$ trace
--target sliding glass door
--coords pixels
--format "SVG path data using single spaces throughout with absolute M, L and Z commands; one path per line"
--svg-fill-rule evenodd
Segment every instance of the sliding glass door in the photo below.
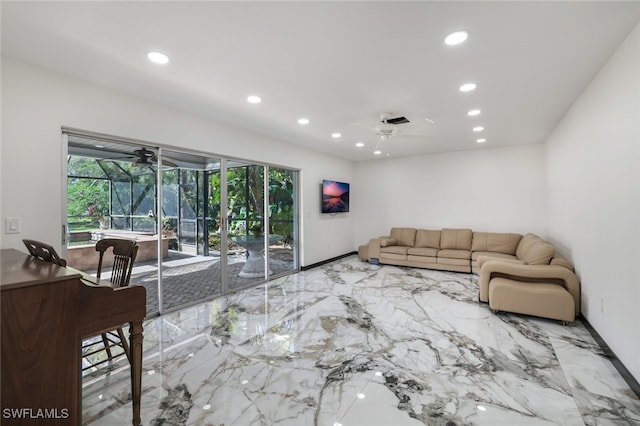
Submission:
M 67 180 L 67 254 L 70 266 L 92 273 L 97 265 L 94 245 L 97 240 L 107 237 L 135 239 L 140 247 L 130 282 L 147 288 L 147 314 L 151 316 L 244 288 L 298 270 L 298 232 L 298 171 L 263 164 L 187 152 L 177 149 L 161 148 L 99 135 L 69 133 L 68 139 Z

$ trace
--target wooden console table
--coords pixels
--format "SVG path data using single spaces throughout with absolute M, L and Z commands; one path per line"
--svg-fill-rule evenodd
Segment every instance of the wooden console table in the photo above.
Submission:
M 131 373 L 133 408 L 133 425 L 141 425 L 140 409 L 142 354 L 142 322 L 146 314 L 146 289 L 140 286 L 117 288 L 90 281 L 79 271 L 44 262 L 14 249 L 0 250 L 1 357 L 0 370 L 0 424 L 41 424 L 80 425 L 82 420 L 81 373 L 81 347 L 83 338 L 90 337 L 128 322 L 130 327 Z

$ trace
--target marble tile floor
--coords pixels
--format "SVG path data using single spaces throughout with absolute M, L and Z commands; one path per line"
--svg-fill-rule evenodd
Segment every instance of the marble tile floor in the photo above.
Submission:
M 352 257 L 149 320 L 145 324 L 142 418 L 144 425 L 293 425 L 297 426 L 530 425 L 640 425 L 640 400 L 629 388 L 580 321 L 564 327 L 559 322 L 509 314 L 496 315 L 477 301 L 477 279 L 476 275 L 371 265 Z M 108 370 L 83 378 L 83 423 L 89 425 L 131 425 L 130 382 L 126 358 Z

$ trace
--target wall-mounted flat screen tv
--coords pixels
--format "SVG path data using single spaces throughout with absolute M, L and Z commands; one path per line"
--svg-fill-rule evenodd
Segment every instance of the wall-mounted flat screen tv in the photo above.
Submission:
M 323 180 L 322 185 L 322 213 L 338 213 L 349 212 L 349 195 L 350 187 L 349 183 L 340 182 L 329 180 Z

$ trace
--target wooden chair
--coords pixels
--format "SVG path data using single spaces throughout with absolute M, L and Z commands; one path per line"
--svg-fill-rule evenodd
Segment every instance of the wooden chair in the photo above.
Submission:
M 112 238 L 106 238 L 97 242 L 95 247 L 99 254 L 99 259 L 96 277 L 101 278 L 103 267 L 103 261 L 108 250 L 112 248 L 113 257 L 114 259 L 110 280 L 114 288 L 128 286 L 130 279 L 133 266 L 138 250 L 136 241 L 126 239 Z M 83 368 L 84 370 L 115 359 L 110 349 L 117 346 L 122 348 L 130 363 L 131 360 L 128 341 L 121 327 L 119 327 L 101 334 L 102 340 L 104 347 L 86 352 L 85 351 L 96 344 L 95 342 L 88 342 L 83 345 L 83 357 L 87 357 L 95 354 L 106 349 L 108 359 L 92 363 Z
M 23 242 L 28 250 L 30 255 L 47 262 L 50 262 L 62 267 L 66 267 L 67 263 L 65 259 L 60 258 L 56 251 L 52 246 L 42 242 L 30 239 L 22 239 Z

